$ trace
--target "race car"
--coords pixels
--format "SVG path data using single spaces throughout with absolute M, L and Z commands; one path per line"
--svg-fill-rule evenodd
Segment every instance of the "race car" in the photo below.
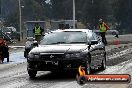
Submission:
M 76 70 L 81 64 L 85 69 L 86 73 L 89 74 L 91 73 L 91 69 L 97 69 L 99 68 L 103 70 L 106 68 L 106 55 L 105 46 L 95 33 L 90 30 L 84 29 L 67 29 L 63 30 L 60 30 L 52 31 L 44 36 L 43 37 L 38 46 L 37 43 L 34 48 L 28 53 L 27 62 L 27 67 L 28 73 L 31 78 L 34 78 L 36 75 L 38 70 L 39 71 L 50 71 L 54 72 L 57 71 L 72 70 Z

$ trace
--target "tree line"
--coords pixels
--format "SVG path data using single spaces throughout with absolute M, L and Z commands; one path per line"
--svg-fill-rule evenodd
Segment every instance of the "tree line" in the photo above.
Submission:
M 132 33 L 132 29 L 131 31 L 132 25 L 132 19 L 131 21 L 132 15 L 132 1 L 130 0 L 75 0 L 76 10 L 76 20 L 83 23 L 85 26 L 87 23 L 91 24 L 92 28 L 96 26 L 98 23 L 99 18 L 101 18 L 111 26 L 111 29 L 115 29 L 120 31 L 120 33 Z M 72 19 L 72 9 L 73 11 L 72 4 L 72 0 L 50 0 L 50 2 L 45 2 L 48 0 L 21 0 L 21 4 L 25 7 L 23 8 L 22 9 L 22 19 L 23 23 L 28 20 L 58 20 L 62 19 L 67 20 Z M 13 12 L 9 13 L 6 14 L 8 15 L 4 15 L 5 17 L 4 16 L 5 25 L 9 26 L 12 25 L 19 28 L 19 15 L 18 4 L 17 0 L 1 0 L 4 2 L 1 2 L 1 6 L 5 4 L 6 8 L 5 10 L 10 10 L 6 12 L 9 12 L 13 8 Z M 10 6 L 8 9 L 8 6 L 13 2 L 12 8 Z M 7 2 L 9 5 L 7 6 L 6 7 Z M 14 9 L 13 7 L 14 5 Z M 4 8 L 3 9 L 4 11 Z

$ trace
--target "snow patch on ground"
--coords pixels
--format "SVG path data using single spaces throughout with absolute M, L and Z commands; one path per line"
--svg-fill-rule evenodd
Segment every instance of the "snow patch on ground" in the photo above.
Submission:
M 20 51 L 21 52 L 15 52 L 10 54 L 9 59 L 10 61 L 8 63 L 6 58 L 4 59 L 4 63 L 2 64 L 12 64 L 16 63 L 25 62 L 26 60 L 26 58 L 24 56 L 24 52 Z

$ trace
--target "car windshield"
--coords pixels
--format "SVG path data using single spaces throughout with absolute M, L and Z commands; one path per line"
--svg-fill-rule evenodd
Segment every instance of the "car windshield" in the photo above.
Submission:
M 84 43 L 82 44 L 87 43 L 87 36 L 85 32 L 54 32 L 49 34 L 48 34 L 44 36 L 42 40 L 41 39 L 40 44 L 48 45 L 53 44 L 71 44 L 82 43 Z

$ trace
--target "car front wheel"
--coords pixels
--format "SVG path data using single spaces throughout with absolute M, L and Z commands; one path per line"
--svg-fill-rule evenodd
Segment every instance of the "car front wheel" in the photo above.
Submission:
M 37 71 L 32 70 L 28 70 L 28 75 L 29 73 L 30 78 L 35 78 L 37 73 Z

